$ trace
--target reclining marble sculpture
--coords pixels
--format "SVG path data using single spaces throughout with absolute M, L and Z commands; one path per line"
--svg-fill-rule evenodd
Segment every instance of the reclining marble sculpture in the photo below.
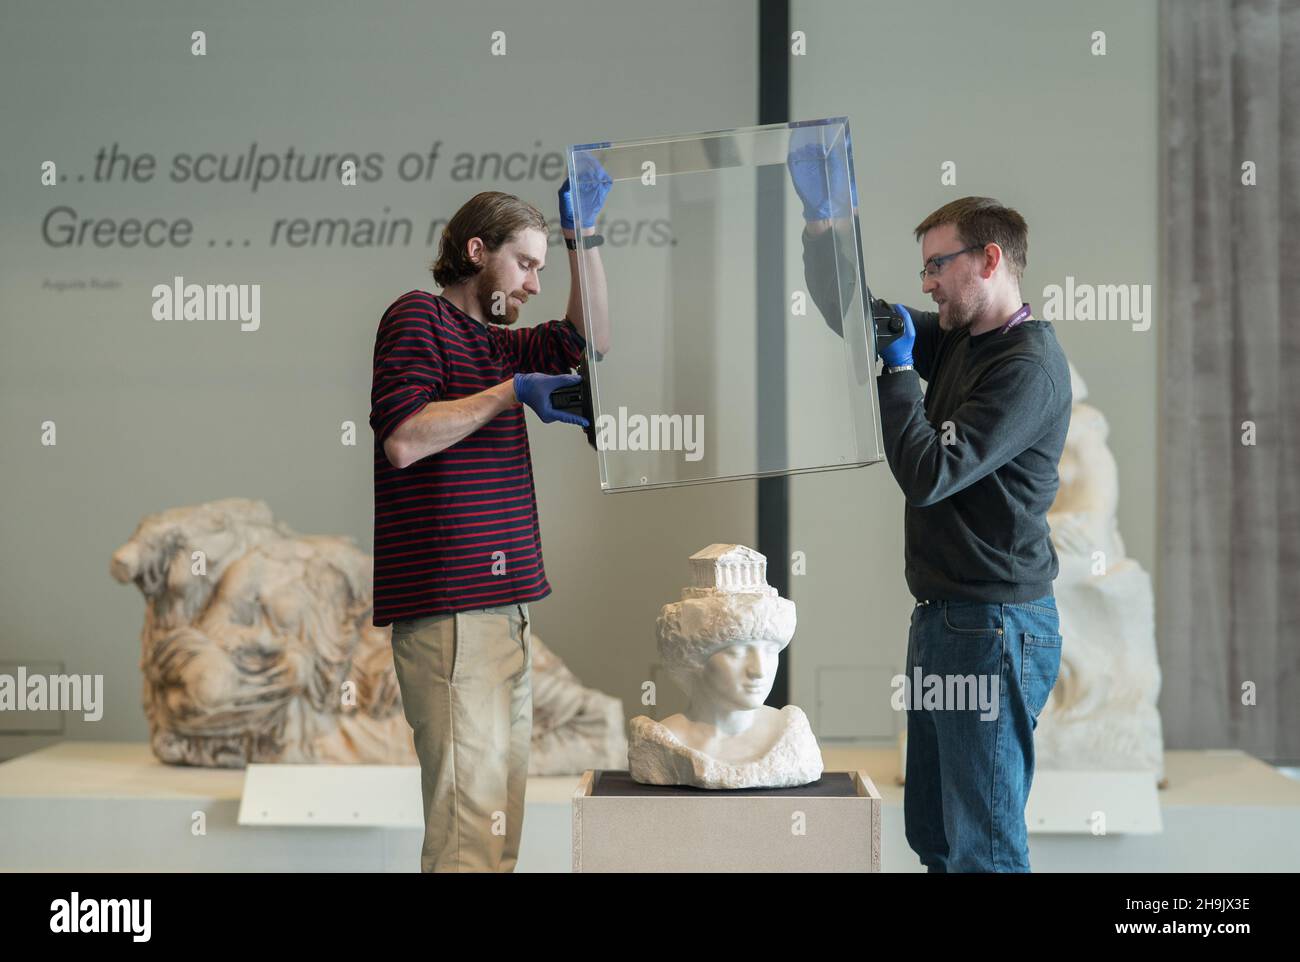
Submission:
M 109 571 L 120 583 L 135 583 L 146 599 L 140 666 L 144 674 L 144 705 L 153 753 L 164 763 L 237 768 L 252 762 L 417 764 L 411 732 L 403 714 L 393 663 L 389 628 L 372 625 L 372 558 L 345 537 L 299 535 L 277 520 L 263 501 L 233 498 L 151 514 L 142 520 L 130 540 L 115 551 Z M 591 768 L 620 766 L 627 750 L 621 701 L 583 686 L 534 633 L 533 652 L 534 723 L 529 766 L 530 774 L 575 774 Z
M 631 720 L 628 759 L 631 778 L 642 783 L 720 789 L 799 786 L 818 780 L 824 771 L 820 750 L 805 713 L 793 704 L 779 710 L 764 705 L 774 680 L 779 652 L 789 644 L 796 626 L 795 605 L 766 583 L 766 557 L 742 545 L 713 544 L 690 557 L 692 584 L 683 590 L 681 601 L 664 606 L 657 621 L 657 640 L 661 662 L 690 698 L 686 710 L 657 722 L 644 715 Z

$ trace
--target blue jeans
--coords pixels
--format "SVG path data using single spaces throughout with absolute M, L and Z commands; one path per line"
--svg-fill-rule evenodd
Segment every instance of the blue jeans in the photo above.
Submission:
M 1058 676 L 1062 646 L 1055 598 L 1049 595 L 1027 603 L 919 601 L 913 610 L 907 652 L 908 703 L 904 811 L 907 842 L 930 872 L 1030 872 L 1024 811 L 1034 772 L 1034 729 Z

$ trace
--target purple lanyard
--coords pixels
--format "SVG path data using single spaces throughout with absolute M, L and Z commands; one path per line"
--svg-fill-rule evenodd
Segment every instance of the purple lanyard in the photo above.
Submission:
M 1020 309 L 1014 313 L 1006 323 L 999 331 L 1000 334 L 1004 334 L 1032 316 L 1031 306 L 1027 303 L 1022 303 Z

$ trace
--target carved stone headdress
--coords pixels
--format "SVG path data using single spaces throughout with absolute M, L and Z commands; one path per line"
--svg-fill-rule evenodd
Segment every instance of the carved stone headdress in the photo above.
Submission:
M 766 581 L 766 556 L 743 545 L 713 544 L 689 557 L 692 584 L 683 589 L 681 601 L 663 606 L 656 625 L 659 654 L 667 670 L 680 681 L 701 669 L 712 654 L 731 645 L 756 640 L 771 640 L 784 648 L 792 639 L 796 624 L 796 604 L 782 597 Z

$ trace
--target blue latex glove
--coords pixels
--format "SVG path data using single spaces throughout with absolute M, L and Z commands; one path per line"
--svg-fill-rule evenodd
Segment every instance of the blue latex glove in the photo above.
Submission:
M 575 165 L 577 172 L 579 200 L 583 215 L 583 228 L 593 228 L 613 183 L 612 179 L 592 153 L 581 152 L 576 155 Z M 570 180 L 567 176 L 558 192 L 561 226 L 565 229 L 575 229 L 574 199 Z
M 846 129 L 846 150 L 842 152 L 836 148 L 821 143 L 825 125 L 796 126 L 790 138 L 787 157 L 787 165 L 796 191 L 803 203 L 803 215 L 806 221 L 848 217 L 857 203 L 855 183 L 849 175 L 848 164 L 852 164 L 852 149 L 851 140 Z
M 578 384 L 583 379 L 577 374 L 553 375 L 538 373 L 516 373 L 513 380 L 515 394 L 518 400 L 532 408 L 545 424 L 556 420 L 585 427 L 589 426 L 589 421 L 583 417 L 556 410 L 551 406 L 551 392 L 558 388 Z
M 904 332 L 881 351 L 880 355 L 886 366 L 899 366 L 913 363 L 913 357 L 912 353 L 916 335 L 914 324 L 909 312 L 902 304 L 893 304 L 892 308 L 904 322 Z

